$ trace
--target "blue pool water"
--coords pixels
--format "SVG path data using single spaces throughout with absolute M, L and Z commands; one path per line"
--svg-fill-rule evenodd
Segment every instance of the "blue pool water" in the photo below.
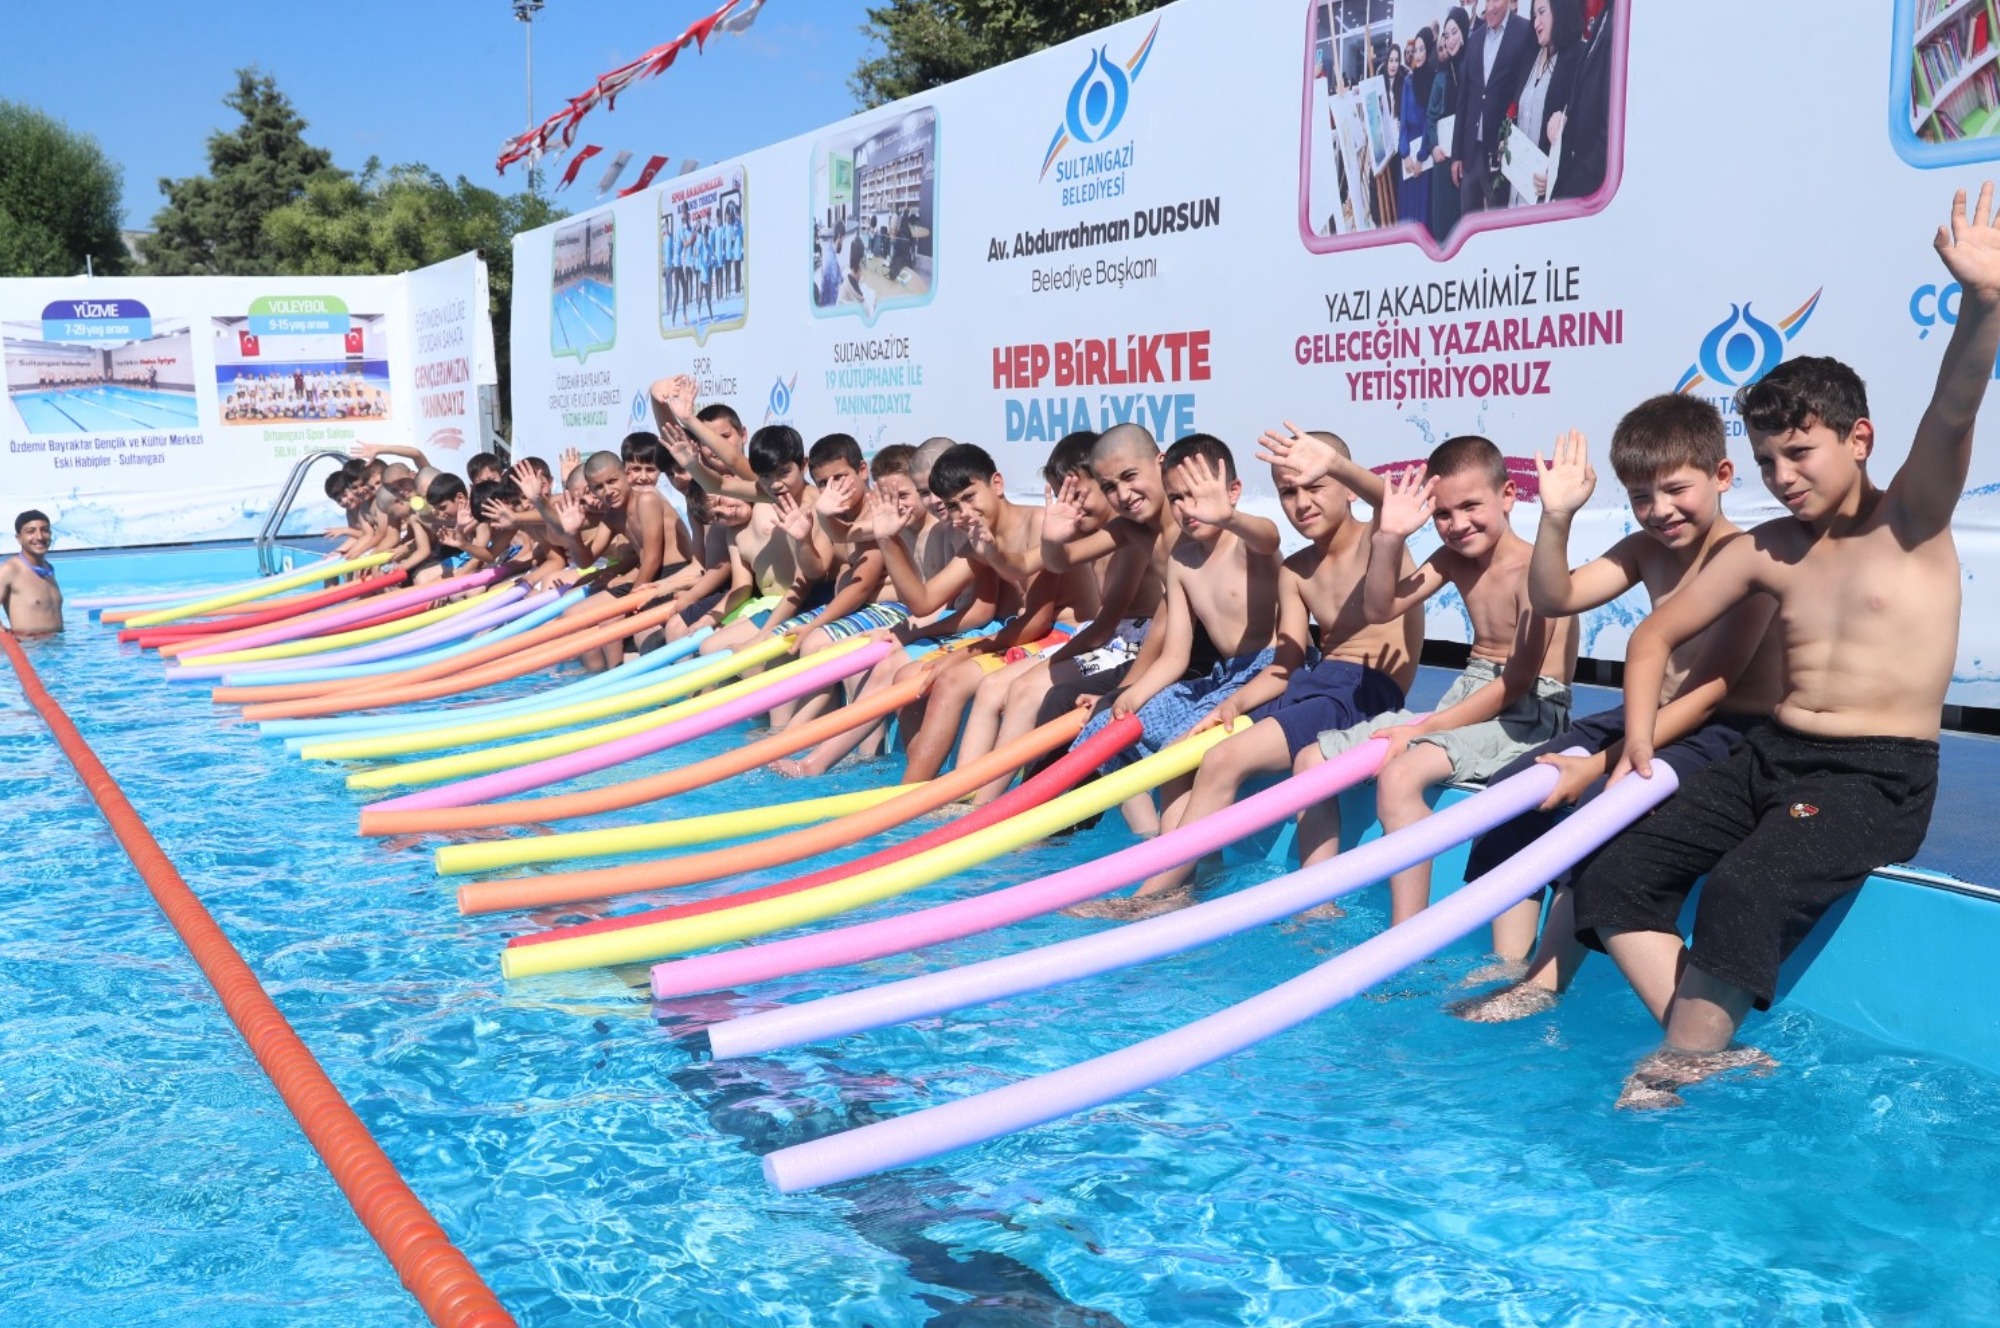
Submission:
M 2000 1094 L 1976 1071 L 1899 1052 L 1796 1009 L 1753 1020 L 1748 1035 L 1784 1063 L 1780 1072 L 1698 1088 L 1682 1112 L 1638 1117 L 1610 1110 L 1619 1077 L 1653 1032 L 1601 961 L 1554 1017 L 1501 1028 L 1469 1027 L 1438 1013 L 1479 957 L 1456 953 L 1260 1049 L 1100 1111 L 915 1169 L 817 1194 L 775 1197 L 757 1170 L 769 1148 L 1051 1069 L 1167 1029 L 1300 971 L 1381 926 L 1386 901 L 1364 894 L 1347 921 L 1277 927 L 1113 978 L 810 1050 L 735 1062 L 697 1060 L 680 1038 L 719 1015 L 822 988 L 805 980 L 657 1007 L 638 994 L 643 969 L 500 983 L 497 949 L 519 920 L 458 918 L 422 847 L 361 842 L 353 831 L 357 801 L 329 768 L 303 766 L 74 615 L 68 639 L 29 644 L 44 677 L 409 1181 L 524 1324 L 1908 1324 L 2000 1320 Z M 402 1325 L 421 1321 L 157 912 L 7 671 L 0 676 L 0 1305 L 9 1324 Z M 1110 852 L 1125 836 L 1103 827 L 1008 858 L 931 896 L 1013 881 Z M 799 787 L 759 774 L 678 800 L 677 815 L 799 796 Z M 942 949 L 945 959 L 981 957 L 1093 926 L 1059 917 Z M 893 773 L 879 765 L 841 773 L 836 786 L 855 789 Z M 741 733 L 704 739 L 679 759 L 724 751 Z M 909 957 L 867 965 L 868 977 L 916 971 Z
M 37 391 L 15 395 L 12 399 L 28 432 L 39 434 L 192 427 L 199 421 L 193 393 L 111 386 L 61 390 Z
M 601 349 L 614 344 L 616 335 L 616 319 L 612 288 L 604 282 L 586 279 L 559 290 L 552 297 L 551 324 L 552 350 L 559 354 Z

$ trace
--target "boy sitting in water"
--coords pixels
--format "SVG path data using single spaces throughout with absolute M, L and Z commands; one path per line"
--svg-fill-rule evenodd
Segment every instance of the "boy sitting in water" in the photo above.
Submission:
M 1549 615 L 1579 614 L 1642 585 L 1657 610 L 1743 533 L 1721 511 L 1733 478 L 1722 415 L 1709 401 L 1684 394 L 1666 394 L 1644 401 L 1620 419 L 1612 437 L 1610 460 L 1641 529 L 1573 571 L 1568 566 L 1568 536 L 1572 519 L 1592 494 L 1596 480 L 1583 436 L 1572 432 L 1557 440 L 1552 464 L 1536 456 L 1542 514 L 1530 566 L 1530 601 Z M 1754 657 L 1728 690 L 1719 715 L 1659 750 L 1681 779 L 1728 755 L 1750 726 L 1769 716 L 1780 686 L 1778 641 L 1765 635 L 1773 605 L 1760 597 L 1737 605 L 1715 626 L 1675 650 L 1659 695 L 1665 705 L 1696 680 L 1697 656 L 1711 648 L 1737 654 L 1739 642 L 1754 650 Z M 1556 823 L 1561 806 L 1593 796 L 1622 751 L 1624 711 L 1616 708 L 1589 716 L 1495 774 L 1496 783 L 1543 761 L 1562 767 L 1563 780 L 1539 810 L 1524 814 L 1474 841 L 1464 878 L 1474 881 L 1530 845 Z M 1559 883 L 1529 969 L 1521 980 L 1451 1007 L 1458 1016 L 1486 1023 L 1518 1018 L 1550 1008 L 1587 953 L 1575 938 L 1571 890 Z M 1541 901 L 1537 895 L 1495 921 L 1496 935 L 1505 929 L 1504 953 L 1510 953 L 1536 927 Z M 1561 757 L 1569 748 L 1582 748 L 1589 757 Z
M 19 551 L 0 565 L 0 611 L 5 613 L 9 629 L 19 636 L 47 635 L 63 630 L 61 591 L 47 556 L 53 537 L 51 520 L 39 510 L 28 509 L 15 516 L 14 529 Z
M 757 488 L 769 500 L 753 503 L 749 523 L 736 533 L 736 544 L 754 578 L 755 596 L 748 611 L 731 624 L 712 633 L 701 645 L 701 654 L 744 648 L 797 624 L 792 619 L 825 604 L 832 593 L 831 583 L 809 578 L 801 566 L 796 546 L 780 529 L 780 496 L 785 510 L 810 509 L 818 494 L 807 483 L 803 440 L 791 426 L 771 425 L 759 428 L 750 440 L 750 464 L 758 475 Z M 715 475 L 713 482 L 722 486 L 710 491 L 711 507 L 716 497 L 741 496 L 738 485 Z M 695 466 L 706 490 L 712 481 L 704 466 Z M 816 546 L 824 536 L 810 529 L 805 539 Z
M 702 561 L 704 569 L 696 580 L 674 593 L 681 602 L 680 612 L 642 646 L 643 651 L 654 649 L 698 630 L 718 628 L 737 608 L 751 599 L 756 582 L 748 559 L 738 539 L 753 519 L 753 504 L 731 494 L 707 494 L 699 484 L 691 484 L 687 493 L 691 510 L 699 506 L 706 543 Z
M 1111 770 L 1140 755 L 1155 753 L 1189 732 L 1212 710 L 1225 702 L 1276 658 L 1280 536 L 1276 524 L 1238 509 L 1242 486 L 1230 451 L 1219 439 L 1196 433 L 1169 447 L 1161 464 L 1167 497 L 1181 532 L 1169 568 L 1161 617 L 1154 630 L 1162 636 L 1156 653 L 1088 723 L 1076 741 L 1081 746 L 1115 718 L 1136 714 L 1144 727 L 1139 742 L 1105 764 Z M 1206 675 L 1186 679 L 1197 622 L 1222 656 Z M 1177 818 L 1192 788 L 1192 776 L 1178 776 L 1165 786 L 1166 815 Z M 1126 817 L 1141 834 L 1153 831 L 1150 795 L 1140 794 Z
M 1469 664 L 1429 716 L 1419 719 L 1408 711 L 1392 711 L 1364 723 L 1321 734 L 1317 747 L 1302 754 L 1302 771 L 1375 735 L 1389 739 L 1389 757 L 1377 775 L 1377 812 L 1385 833 L 1406 828 L 1431 814 L 1424 792 L 1438 782 L 1484 783 L 1508 763 L 1568 727 L 1577 638 L 1574 619 L 1537 613 L 1527 592 L 1531 548 L 1509 525 L 1515 490 L 1499 448 L 1483 437 L 1463 436 L 1447 440 L 1430 454 L 1425 467 L 1388 482 L 1373 537 L 1364 594 L 1367 618 L 1375 623 L 1391 622 L 1448 586 L 1458 589 L 1473 629 Z M 1339 803 L 1332 798 L 1301 819 L 1300 853 L 1307 865 L 1338 853 Z M 1391 877 L 1392 925 L 1414 916 L 1430 902 L 1430 865 L 1426 861 Z M 1403 574 L 1405 540 L 1432 519 L 1444 544 L 1410 575 Z M 1502 956 L 1523 959 L 1530 938 Z
M 1874 487 L 1866 467 L 1875 439 L 1862 382 L 1848 366 L 1824 357 L 1787 361 L 1737 396 L 1765 486 L 1790 510 L 1719 551 L 1701 573 L 1635 631 L 1626 654 L 1626 766 L 1649 775 L 1656 742 L 1657 698 L 1673 651 L 1751 596 L 1770 597 L 1783 653 L 1783 688 L 1772 722 L 1754 730 L 1730 757 L 1691 776 L 1673 799 L 1631 827 L 1580 868 L 1574 884 L 1579 939 L 1607 950 L 1665 1031 L 1665 1042 L 1628 1078 L 1621 1105 L 1651 1108 L 1679 1103 L 1677 1089 L 1727 1068 L 1769 1059 L 1732 1043 L 1747 1009 L 1770 1005 L 1781 965 L 1827 910 L 1879 867 L 1915 856 L 1925 836 L 1936 792 L 1940 717 L 1955 662 L 1962 589 L 1950 522 L 1969 470 L 1973 429 L 2000 345 L 2000 240 L 1989 182 L 1969 218 L 1962 190 L 1934 243 L 1962 293 L 1957 324 L 1905 463 L 1886 490 Z M 1691 947 L 1684 947 L 1676 923 L 1686 894 L 1706 874 Z
M 1291 526 L 1310 543 L 1284 561 L 1279 575 L 1278 652 L 1274 662 L 1196 726 L 1229 725 L 1239 714 L 1252 717 L 1252 727 L 1221 742 L 1204 757 L 1186 803 L 1161 826 L 1170 831 L 1234 804 L 1241 786 L 1252 778 L 1290 772 L 1323 731 L 1345 728 L 1404 705 L 1406 690 L 1414 679 L 1423 639 L 1422 606 L 1413 604 L 1391 622 L 1376 624 L 1368 621 L 1363 600 L 1370 555 L 1370 526 L 1353 518 L 1350 507 L 1357 497 L 1379 509 L 1385 486 L 1380 476 L 1354 462 L 1344 441 L 1329 432 L 1305 434 L 1288 422 L 1284 432 L 1266 432 L 1259 458 L 1270 464 L 1280 503 Z M 1192 863 L 1153 876 L 1119 911 L 1138 915 L 1191 903 Z M 1309 622 L 1318 624 L 1321 654 L 1316 661 L 1309 643 Z M 1399 576 L 1407 577 L 1415 570 L 1406 550 Z

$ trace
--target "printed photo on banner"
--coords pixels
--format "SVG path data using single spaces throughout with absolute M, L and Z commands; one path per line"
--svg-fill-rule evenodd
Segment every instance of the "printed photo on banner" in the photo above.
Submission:
M 1411 241 L 1435 258 L 1446 258 L 1477 231 L 1587 215 L 1604 207 L 1616 190 L 1622 162 L 1626 0 L 1309 0 L 1303 94 L 1299 224 L 1302 240 L 1315 253 Z
M 573 356 L 581 363 L 592 353 L 613 347 L 617 332 L 614 259 L 614 217 L 607 212 L 558 227 L 553 238 L 552 287 L 550 325 L 551 351 L 555 357 Z
M 1890 112 L 1891 138 L 1901 156 L 1914 166 L 1935 167 L 2000 159 L 2000 0 L 1896 0 Z
M 662 337 L 693 336 L 699 345 L 711 331 L 742 327 L 748 314 L 745 275 L 747 209 L 745 171 L 740 165 L 684 176 L 658 191 L 660 256 L 659 271 L 660 329 Z
M 818 316 L 854 314 L 871 323 L 881 310 L 928 303 L 937 283 L 934 232 L 938 148 L 936 111 L 925 106 L 817 141 L 811 159 L 812 253 L 811 304 Z
M 264 297 L 253 302 L 249 315 L 212 317 L 217 398 L 221 422 L 227 427 L 302 422 L 387 420 L 393 415 L 385 315 L 351 312 L 339 297 L 320 297 Z
M 190 328 L 184 319 L 155 319 L 139 300 L 92 298 L 51 302 L 42 311 L 41 321 L 0 323 L 0 341 L 4 346 L 8 404 L 23 433 L 46 435 L 194 429 L 198 424 Z

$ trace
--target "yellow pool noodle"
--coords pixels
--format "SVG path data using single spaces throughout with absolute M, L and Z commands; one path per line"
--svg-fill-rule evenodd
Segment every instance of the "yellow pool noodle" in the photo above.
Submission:
M 232 664 L 262 660 L 282 659 L 334 651 L 407 633 L 480 607 L 508 590 L 509 586 L 500 586 L 462 600 L 451 602 L 408 617 L 328 636 L 310 637 L 258 647 L 191 657 L 184 661 L 190 665 Z
M 863 636 L 825 651 L 663 708 L 609 723 L 518 743 L 391 765 L 348 775 L 348 788 L 373 789 L 412 784 L 427 784 L 516 767 L 648 731 L 701 712 L 869 643 Z M 738 673 L 783 653 L 790 648 L 789 638 L 777 638 L 718 661 L 717 672 L 704 679 L 699 669 L 660 685 L 680 684 L 685 692 Z
M 434 855 L 438 875 L 464 874 L 523 864 L 605 856 L 649 850 L 687 847 L 727 839 L 738 839 L 835 818 L 872 807 L 920 787 L 913 783 L 776 804 L 756 808 L 634 825 L 543 836 L 531 836 L 442 847 Z
M 1248 716 L 1240 716 L 1231 726 L 1206 729 L 1109 775 L 964 838 L 901 861 L 803 891 L 704 914 L 620 930 L 509 948 L 502 955 L 502 976 L 512 978 L 661 959 L 818 921 L 917 889 L 1059 831 L 1193 769 L 1212 746 L 1249 726 Z
M 317 566 L 309 570 L 269 580 L 254 587 L 216 596 L 192 603 L 154 611 L 125 619 L 123 625 L 128 628 L 152 627 L 206 614 L 215 610 L 232 607 L 355 571 L 365 570 L 388 561 L 393 555 L 393 551 L 385 551 L 327 566 Z

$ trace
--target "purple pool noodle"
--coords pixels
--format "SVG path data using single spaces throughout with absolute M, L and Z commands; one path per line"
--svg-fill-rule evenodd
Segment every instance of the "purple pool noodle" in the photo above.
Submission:
M 621 764 L 691 741 L 795 699 L 804 697 L 872 667 L 898 647 L 891 641 L 876 641 L 706 710 L 649 730 L 555 757 L 370 804 L 369 811 L 410 810 L 465 806 L 535 789 Z
M 1375 775 L 1388 748 L 1385 740 L 1371 739 L 1300 775 L 1285 780 L 1215 814 L 1097 860 L 1010 887 L 872 921 L 655 965 L 654 997 L 665 998 L 727 988 L 902 953 L 1019 922 L 1114 890 L 1202 857 Z M 814 1009 L 810 1004 L 769 1011 L 774 1023 L 759 1025 L 760 1015 L 723 1024 L 710 1031 L 732 1037 L 753 1027 L 785 1038 L 772 1046 L 819 1039 L 824 1034 L 815 1030 L 796 1036 L 777 1033 L 784 1016 Z M 733 1048 L 726 1056 L 766 1050 L 768 1046 Z
M 1540 804 L 1558 778 L 1553 766 L 1537 766 L 1446 808 L 1409 827 L 1361 845 L 1330 860 L 1184 910 L 1054 944 L 721 1022 L 707 1030 L 716 1057 L 747 1054 L 864 1031 L 1094 976 L 1192 948 L 1287 917 L 1372 884 L 1487 831 Z
M 183 660 L 283 643 L 331 631 L 349 624 L 363 621 L 411 604 L 445 598 L 463 591 L 481 588 L 500 575 L 499 570 L 490 568 L 466 577 L 407 588 L 376 597 L 364 597 L 361 602 L 321 617 L 287 620 L 232 640 L 203 643 L 177 653 L 176 660 Z
M 1653 779 L 1623 779 L 1507 862 L 1407 921 L 1264 993 L 1168 1033 L 1088 1061 L 914 1113 L 776 1151 L 762 1161 L 767 1181 L 789 1194 L 910 1164 L 1100 1105 L 1229 1056 L 1323 1013 L 1440 950 L 1521 901 L 1673 793 L 1677 782 L 1671 769 L 1656 761 Z
M 335 651 L 221 665 L 201 664 L 186 666 L 174 676 L 221 678 L 235 686 L 239 674 L 245 683 L 256 682 L 255 674 L 314 667 L 330 667 L 379 661 L 467 636 L 511 620 L 546 604 L 560 592 L 545 590 L 523 600 L 529 589 L 524 582 L 515 584 L 474 609 L 441 619 L 418 630 Z

